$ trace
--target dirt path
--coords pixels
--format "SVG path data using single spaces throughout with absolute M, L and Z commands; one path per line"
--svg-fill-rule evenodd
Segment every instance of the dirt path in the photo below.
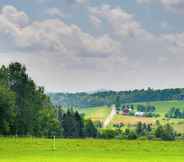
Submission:
M 112 110 L 108 117 L 107 117 L 103 123 L 103 128 L 106 128 L 111 122 L 114 116 L 115 114 L 116 116 L 116 108 L 114 104 L 112 107 Z

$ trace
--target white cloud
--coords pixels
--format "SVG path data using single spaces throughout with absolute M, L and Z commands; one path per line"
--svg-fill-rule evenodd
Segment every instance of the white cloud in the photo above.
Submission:
M 175 12 L 176 13 L 184 13 L 184 1 L 182 0 L 137 0 L 138 3 L 143 4 L 151 4 L 158 3 L 160 4 L 167 9 L 168 9 Z
M 3 48 L 9 47 L 11 49 L 12 46 L 15 46 L 14 42 L 15 38 L 16 40 L 17 32 L 22 30 L 24 28 L 29 24 L 29 17 L 23 12 L 16 9 L 15 7 L 11 6 L 4 6 L 0 11 L 0 43 L 1 41 L 0 47 Z
M 59 17 L 63 18 L 65 15 L 60 9 L 56 8 L 50 8 L 46 11 L 46 15 L 47 14 L 50 16 L 55 17 Z
M 112 54 L 112 49 L 115 49 L 114 46 L 117 47 L 115 41 L 114 41 L 110 38 L 106 36 L 95 37 L 87 33 L 81 31 L 81 30 L 78 26 L 74 25 L 68 25 L 64 23 L 64 22 L 60 20 L 55 19 L 53 20 L 47 20 L 39 22 L 35 22 L 29 26 L 21 30 L 19 30 L 16 34 L 16 41 L 17 47 L 29 50 L 29 49 L 33 50 L 46 52 L 59 53 L 63 55 L 79 56 L 86 57 L 102 57 Z
M 175 47 L 175 49 L 178 48 L 182 49 L 180 48 L 182 48 L 184 52 L 184 32 L 180 33 L 176 33 L 174 34 L 172 33 L 163 35 L 162 38 L 166 41 L 170 43 L 170 47 Z
M 111 57 L 115 55 L 119 55 L 121 50 L 120 43 L 112 39 L 107 35 L 103 35 L 96 37 L 87 33 L 83 32 L 77 25 L 71 24 L 72 25 L 67 24 L 61 20 L 57 19 L 50 19 L 42 21 L 34 21 L 28 24 L 27 22 L 28 16 L 24 13 L 19 11 L 13 7 L 8 7 L 14 10 L 14 14 L 8 16 L 7 7 L 2 9 L 2 14 L 0 14 L 0 20 L 1 24 L 0 29 L 0 40 L 5 44 L 12 49 L 20 51 L 26 51 L 26 53 L 41 53 L 50 54 L 54 57 L 58 57 L 62 58 L 61 60 L 61 64 L 82 64 L 81 59 L 92 59 L 96 60 L 96 58 L 101 59 Z M 11 41 L 8 39 L 5 43 L 5 37 L 10 38 Z M 13 16 L 14 18 L 16 14 L 16 21 L 10 16 Z M 6 10 L 6 14 L 4 14 L 4 10 Z M 19 24 L 25 24 L 20 26 Z
M 89 9 L 92 19 L 91 20 L 94 25 L 96 21 L 97 24 L 103 24 L 100 22 L 104 22 L 102 23 L 107 25 L 104 26 L 107 26 L 109 30 L 108 32 L 114 35 L 121 37 L 134 37 L 143 34 L 148 36 L 149 35 L 142 27 L 134 18 L 134 16 L 125 11 L 118 7 L 114 8 L 108 5 L 104 5 L 100 7 L 94 7 Z
M 24 27 L 29 23 L 29 19 L 27 15 L 23 12 L 22 11 L 18 11 L 15 7 L 11 6 L 4 6 L 1 11 L 1 16 L 5 18 L 3 19 L 5 19 L 11 23 L 17 25 L 17 27 Z
M 91 15 L 90 14 L 90 18 L 89 16 L 91 24 L 98 28 L 102 23 L 102 20 L 95 16 Z
M 173 10 L 175 12 L 180 13 L 184 13 L 184 1 L 182 0 L 161 0 L 162 5 L 168 8 L 169 9 Z

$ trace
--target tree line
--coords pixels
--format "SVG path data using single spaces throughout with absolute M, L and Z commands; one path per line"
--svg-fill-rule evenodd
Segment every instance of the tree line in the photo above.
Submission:
M 156 126 L 151 125 L 153 124 L 148 124 L 140 122 L 137 123 L 134 128 L 125 128 L 123 131 L 120 127 L 115 129 L 107 129 L 101 130 L 101 131 L 99 135 L 100 138 L 110 139 L 114 138 L 119 139 L 125 139 L 129 140 L 142 139 L 154 140 L 154 139 L 158 140 L 158 139 L 162 140 L 171 141 L 175 140 L 177 136 L 178 137 L 182 135 L 178 134 L 177 134 L 173 127 L 169 124 L 168 123 L 164 125 L 160 124 L 157 120 Z
M 117 105 L 119 104 L 123 104 L 137 102 L 161 101 L 174 100 L 183 100 L 184 98 L 184 89 L 182 88 L 158 90 L 154 90 L 154 89 L 149 88 L 147 89 L 138 90 L 126 91 L 122 91 L 118 92 L 114 91 L 109 91 L 90 93 L 49 93 L 48 95 L 50 96 L 51 100 L 55 105 L 70 106 L 81 107 L 81 108 L 98 106 L 109 105 L 109 106 L 116 103 Z

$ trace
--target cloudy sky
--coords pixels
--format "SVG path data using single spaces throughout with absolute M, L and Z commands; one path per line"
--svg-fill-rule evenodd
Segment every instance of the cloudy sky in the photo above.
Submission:
M 38 84 L 45 87 L 47 91 L 88 91 L 102 89 L 122 90 L 151 87 L 155 88 L 184 87 L 184 0 L 25 0 L 0 0 L 0 64 L 7 64 L 14 61 L 18 61 L 26 65 L 29 74 Z

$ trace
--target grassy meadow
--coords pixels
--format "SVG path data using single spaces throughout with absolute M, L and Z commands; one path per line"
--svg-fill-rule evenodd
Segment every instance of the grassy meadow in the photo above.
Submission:
M 111 108 L 106 106 L 101 106 L 101 107 L 85 108 L 77 109 L 79 112 L 85 114 L 85 118 L 89 118 L 93 120 L 94 121 L 104 121 L 111 111 Z
M 51 139 L 23 138 L 0 138 L 0 162 L 184 162 L 184 141 L 167 142 L 159 141 L 139 141 L 109 140 L 102 140 L 88 139 L 84 140 L 74 139 L 56 139 L 56 150 L 52 150 L 53 143 Z

